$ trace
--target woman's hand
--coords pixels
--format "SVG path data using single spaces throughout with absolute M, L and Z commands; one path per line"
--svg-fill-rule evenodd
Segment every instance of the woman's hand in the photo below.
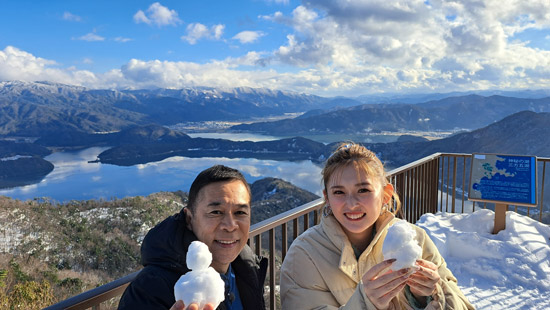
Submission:
M 214 310 L 214 308 L 212 304 L 208 303 L 201 309 L 199 309 L 199 306 L 195 303 L 191 303 L 186 309 L 183 301 L 179 300 L 169 309 L 172 310 Z
M 418 270 L 412 274 L 409 278 L 407 282 L 410 288 L 411 293 L 414 295 L 417 300 L 425 303 L 425 297 L 433 295 L 433 294 L 436 289 L 436 284 L 440 281 L 440 276 L 438 272 L 437 267 L 434 263 L 422 259 L 418 259 L 417 264 Z
M 389 259 L 391 260 L 386 260 L 374 266 L 364 274 L 362 279 L 364 290 L 367 296 L 377 309 L 387 309 L 392 299 L 399 294 L 406 284 L 411 274 L 411 270 L 407 268 L 395 271 L 389 271 L 381 275 L 382 272 L 391 266 L 395 259 Z

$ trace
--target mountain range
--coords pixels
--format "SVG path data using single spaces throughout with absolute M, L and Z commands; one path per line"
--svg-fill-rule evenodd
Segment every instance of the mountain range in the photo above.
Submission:
M 404 136 L 394 143 L 376 144 L 365 143 L 394 168 L 435 152 L 498 152 L 550 156 L 548 138 L 550 99 L 543 90 L 523 93 L 524 98 L 493 95 L 486 97 L 473 94 L 451 97 L 414 104 L 398 103 L 360 104 L 360 98 L 330 98 L 264 89 L 238 88 L 225 90 L 209 88 L 140 90 L 93 90 L 75 86 L 45 82 L 0 82 L 0 136 L 14 141 L 3 141 L 0 146 L 0 180 L 16 186 L 33 182 L 48 174 L 53 168 L 43 157 L 58 149 L 75 149 L 96 146 L 111 147 L 99 155 L 97 161 L 121 165 L 131 165 L 161 160 L 172 156 L 248 158 L 283 160 L 309 160 L 320 163 L 331 154 L 335 144 L 325 144 L 300 137 L 304 135 L 390 132 L 460 130 L 466 131 L 447 138 L 431 141 Z M 258 142 L 200 138 L 192 138 L 184 133 L 166 128 L 170 124 L 189 121 L 250 119 L 268 115 L 306 111 L 299 117 L 277 121 L 252 123 L 235 126 L 231 129 L 293 138 Z
M 183 122 L 237 120 L 294 112 L 301 112 L 317 108 L 329 108 L 344 104 L 358 104 L 357 101 L 350 102 L 346 100 L 325 98 L 318 96 L 264 89 L 238 88 L 224 90 L 205 87 L 182 89 L 130 90 L 94 90 L 76 86 L 47 82 L 31 82 L 9 81 L 0 83 L 0 135 L 23 136 L 32 136 L 36 137 L 63 132 L 104 132 L 117 131 L 131 126 L 152 123 L 163 125 L 169 125 Z
M 258 122 L 233 126 L 233 130 L 288 136 L 342 133 L 418 130 L 428 131 L 465 129 L 471 130 L 483 127 L 519 111 L 550 112 L 550 99 L 544 91 L 509 92 L 496 92 L 502 94 L 522 95 L 522 98 L 498 95 L 484 96 L 473 94 L 459 95 L 460 93 L 423 95 L 413 95 L 409 101 L 433 98 L 439 99 L 409 104 L 404 97 L 377 96 L 350 98 L 327 98 L 290 92 L 250 88 L 218 89 L 202 87 L 182 89 L 126 90 L 97 90 L 57 83 L 8 81 L 0 83 L 0 136 L 20 136 L 48 138 L 53 135 L 74 135 L 80 133 L 111 132 L 147 124 L 170 125 L 187 122 L 208 121 L 250 120 L 256 118 L 295 112 L 306 112 L 301 117 L 271 122 Z M 361 104 L 361 102 L 377 99 L 377 103 Z
M 317 110 L 313 113 L 304 115 L 294 119 L 287 119 L 271 122 L 258 122 L 250 124 L 242 124 L 231 127 L 232 130 L 245 132 L 268 133 L 272 135 L 301 135 L 357 133 L 378 133 L 384 131 L 394 132 L 405 131 L 430 131 L 471 130 L 486 126 L 514 113 L 526 110 L 536 112 L 550 112 L 550 97 L 537 99 L 506 97 L 496 95 L 487 97 L 476 95 L 468 95 L 459 97 L 449 97 L 444 99 L 415 104 L 366 104 L 324 112 Z

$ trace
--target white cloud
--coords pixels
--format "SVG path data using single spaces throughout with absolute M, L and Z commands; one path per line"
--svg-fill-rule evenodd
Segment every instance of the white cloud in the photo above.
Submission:
M 96 88 L 138 88 L 159 87 L 178 88 L 196 86 L 227 87 L 247 86 L 291 90 L 322 95 L 352 95 L 388 91 L 447 91 L 498 88 L 506 89 L 547 88 L 550 83 L 550 51 L 532 47 L 517 34 L 530 28 L 543 35 L 539 39 L 550 38 L 544 31 L 550 29 L 550 1 L 491 0 L 481 1 L 468 0 L 451 2 L 438 0 L 426 2 L 422 0 L 401 1 L 393 0 L 304 0 L 291 14 L 275 13 L 269 16 L 259 16 L 260 21 L 284 24 L 288 34 L 285 41 L 271 51 L 250 50 L 244 55 L 201 63 L 135 59 L 102 74 L 74 68 L 61 68 L 55 61 L 43 59 L 13 47 L 0 50 L 0 79 L 47 80 Z M 194 45 L 201 40 L 223 40 L 225 26 L 221 24 L 212 26 L 195 23 L 187 26 L 186 34 L 180 38 Z M 253 42 L 261 36 L 242 31 L 232 38 L 243 43 Z M 97 39 L 102 37 L 92 33 L 77 39 Z M 150 25 L 155 25 L 149 12 L 142 12 Z
M 283 24 L 286 23 L 286 24 L 290 24 L 291 20 L 290 18 L 285 17 L 283 13 L 279 11 L 278 11 L 271 15 L 261 15 L 257 17 L 260 19 L 261 19 L 275 22 Z
M 198 40 L 203 39 L 219 40 L 223 34 L 226 25 L 218 24 L 213 26 L 209 28 L 201 23 L 190 23 L 186 28 L 186 35 L 182 36 L 181 35 L 181 39 L 187 41 L 188 43 L 193 45 L 197 43 Z
M 533 70 L 549 71 L 544 66 L 549 63 L 548 52 L 527 47 L 527 42 L 513 41 L 512 36 L 527 29 L 550 29 L 550 2 L 542 0 L 524 1 L 515 0 L 493 1 L 481 1 L 468 0 L 457 2 L 415 0 L 406 2 L 394 0 L 305 0 L 287 17 L 280 12 L 259 18 L 291 27 L 292 31 L 287 37 L 287 42 L 257 62 L 266 65 L 286 64 L 303 67 L 302 73 L 324 72 L 333 78 L 331 83 L 324 82 L 325 76 L 319 77 L 315 82 L 351 90 L 366 87 L 370 91 L 397 90 L 454 90 L 451 88 L 525 87 L 529 84 L 519 76 Z M 541 78 L 533 83 L 540 85 L 549 80 Z
M 7 46 L 4 50 L 0 50 L 0 80 L 18 80 L 29 81 L 44 80 L 61 82 L 63 83 L 72 84 L 70 75 L 70 71 L 57 68 L 57 63 L 54 61 L 41 58 L 24 51 L 12 46 Z
M 134 39 L 122 37 L 115 37 L 113 40 L 118 42 L 125 43 L 133 40 Z
M 75 15 L 67 11 L 65 12 L 64 12 L 62 17 L 63 19 L 64 20 L 78 22 L 79 22 L 83 19 L 80 17 L 81 16 Z
M 242 31 L 232 38 L 238 40 L 243 44 L 256 42 L 260 37 L 265 36 L 265 33 L 261 31 Z
M 135 23 L 140 23 L 151 24 L 152 22 L 145 14 L 142 10 L 139 10 L 133 17 Z
M 170 25 L 175 26 L 183 22 L 178 18 L 178 14 L 175 10 L 171 10 L 166 7 L 162 6 L 159 2 L 155 2 L 149 6 L 146 12 L 139 10 L 133 17 L 135 23 L 144 23 L 150 25 L 155 25 L 159 27 L 164 26 Z
M 217 40 L 219 40 L 223 34 L 225 27 L 225 25 L 219 24 L 215 25 L 212 28 L 213 37 Z
M 289 0 L 266 0 L 266 2 L 273 2 L 277 4 L 289 5 L 287 4 L 289 4 Z
M 93 60 L 90 58 L 87 57 L 85 58 L 81 61 L 85 64 L 93 64 Z
M 89 33 L 87 34 L 80 37 L 74 38 L 72 39 L 75 40 L 79 40 L 92 42 L 95 41 L 103 41 L 106 39 L 94 33 Z
M 201 86 L 228 88 L 243 86 L 287 90 L 324 95 L 355 95 L 370 92 L 409 90 L 430 91 L 495 88 L 517 89 L 522 88 L 546 88 L 550 80 L 550 52 L 543 53 L 517 44 L 503 55 L 513 65 L 504 65 L 497 59 L 484 63 L 448 61 L 445 66 L 438 62 L 436 68 L 392 68 L 382 64 L 340 69 L 330 65 L 324 65 L 287 72 L 279 72 L 271 68 L 253 69 L 256 64 L 266 57 L 265 53 L 250 52 L 241 57 L 208 62 L 203 64 L 188 62 L 177 62 L 156 60 L 148 61 L 133 59 L 118 69 L 113 69 L 104 73 L 98 73 L 72 68 L 61 68 L 53 61 L 39 58 L 13 47 L 8 47 L 0 52 L 0 80 L 21 80 L 28 81 L 45 80 L 94 88 L 179 88 Z M 478 75 L 482 75 L 486 78 L 497 76 L 498 80 L 480 79 Z

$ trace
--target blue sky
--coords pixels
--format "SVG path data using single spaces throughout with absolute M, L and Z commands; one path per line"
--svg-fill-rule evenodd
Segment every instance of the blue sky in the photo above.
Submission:
M 274 0 L 128 1 L 55 1 L 3 0 L 0 8 L 0 81 L 16 80 L 31 81 L 45 80 L 94 88 L 178 88 L 202 86 L 227 88 L 245 86 L 278 89 L 328 96 L 340 95 L 351 96 L 376 93 L 439 92 L 492 89 L 541 89 L 550 86 L 550 0 L 464 0 L 460 1 L 328 0 Z

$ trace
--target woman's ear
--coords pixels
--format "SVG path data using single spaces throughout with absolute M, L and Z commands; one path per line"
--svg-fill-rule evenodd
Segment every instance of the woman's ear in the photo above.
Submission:
M 383 189 L 384 193 L 384 203 L 390 203 L 392 197 L 394 192 L 394 188 L 392 184 L 390 183 L 389 183 L 385 185 Z

